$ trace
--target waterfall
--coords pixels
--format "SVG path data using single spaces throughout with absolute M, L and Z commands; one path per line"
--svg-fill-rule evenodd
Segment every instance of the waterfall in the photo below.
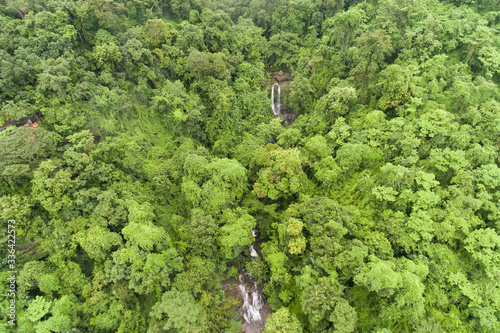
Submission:
M 254 307 L 256 309 L 260 311 L 263 305 L 263 300 L 261 294 L 257 292 L 253 292 L 252 295 L 252 304 Z M 259 311 L 259 317 L 258 315 L 259 321 L 261 317 Z
M 264 326 L 267 315 L 263 309 L 264 303 L 261 293 L 261 289 L 257 284 L 256 279 L 250 275 L 244 269 L 240 271 L 240 273 L 237 286 L 243 300 L 243 304 L 240 310 L 240 315 L 243 317 L 244 325 L 248 325 L 253 328 L 249 332 L 261 332 L 264 330 Z M 259 258 L 259 253 L 257 252 L 258 246 L 258 241 L 257 239 L 250 245 L 250 254 L 252 258 Z M 260 234 L 257 223 L 256 224 L 252 231 L 252 237 L 257 238 Z M 273 102 L 273 110 L 275 110 L 275 106 Z M 274 90 L 272 90 L 272 95 L 274 95 Z
M 250 253 L 251 257 L 256 258 L 260 257 L 259 256 L 257 252 L 254 247 L 254 244 L 252 244 L 250 248 Z
M 281 106 L 280 99 L 281 91 L 280 87 L 278 83 L 276 83 L 272 85 L 271 100 L 272 98 L 272 106 L 273 114 L 275 115 L 279 115 L 281 112 Z M 277 85 L 278 87 L 278 99 L 277 103 L 275 103 L 274 96 L 274 86 Z
M 260 310 L 263 305 L 263 301 L 261 295 L 257 291 L 251 292 L 247 290 L 244 284 L 240 284 L 238 287 L 244 300 L 244 303 L 242 307 L 243 313 L 243 317 L 245 322 L 250 323 L 258 321 L 261 321 L 261 317 Z M 252 295 L 252 302 L 249 301 L 249 296 L 250 292 Z

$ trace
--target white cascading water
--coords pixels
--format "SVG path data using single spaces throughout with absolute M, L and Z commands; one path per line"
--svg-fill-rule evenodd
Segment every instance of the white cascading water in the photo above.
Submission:
M 255 290 L 252 294 L 252 303 L 249 302 L 249 294 L 250 292 L 246 290 L 245 284 L 239 284 L 238 287 L 244 299 L 244 303 L 242 307 L 243 317 L 246 323 L 250 323 L 258 321 L 261 321 L 260 309 L 261 309 L 263 305 L 263 301 L 261 295 Z
M 272 106 L 273 114 L 275 115 L 279 115 L 281 112 L 280 93 L 280 87 L 278 83 L 276 83 L 272 85 L 271 100 L 272 98 Z M 278 100 L 277 104 L 275 103 L 274 96 L 274 86 L 277 85 L 278 87 Z
M 253 243 L 250 247 L 250 253 L 251 257 L 256 258 L 258 258 L 258 254 L 254 247 L 254 245 Z
M 252 304 L 257 310 L 258 308 L 259 312 L 263 305 L 263 300 L 261 294 L 257 292 L 254 292 L 252 295 Z M 260 317 L 260 312 L 259 314 L 259 319 Z
M 255 226 L 252 230 L 252 235 L 255 239 L 258 235 L 259 237 L 259 232 L 257 222 Z
M 243 273 L 239 275 L 238 288 L 242 296 L 244 302 L 241 308 L 241 311 L 244 321 L 249 324 L 263 321 L 260 312 L 264 304 L 264 302 L 257 286 L 256 282 L 253 282 L 253 287 L 247 288 L 247 284 L 249 277 L 251 282 L 252 278 L 244 270 Z M 254 258 L 260 257 L 255 247 L 255 241 L 250 247 L 250 255 Z M 255 239 L 259 235 L 259 231 L 256 224 L 252 231 L 252 235 Z M 274 109 L 274 102 L 273 104 L 273 111 Z

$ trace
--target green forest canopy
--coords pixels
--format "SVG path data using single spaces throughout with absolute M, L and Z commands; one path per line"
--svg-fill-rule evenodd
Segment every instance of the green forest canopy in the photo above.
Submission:
M 223 290 L 223 281 L 234 281 L 242 267 L 264 283 L 265 297 L 275 312 L 268 317 L 266 332 L 500 332 L 500 108 L 498 84 L 500 77 L 500 8 L 498 0 L 227 0 L 221 1 L 201 0 L 0 0 L 0 122 L 28 116 L 38 109 L 44 115 L 38 127 L 12 126 L 0 132 L 0 206 L 2 255 L 0 332 L 15 331 L 7 322 L 7 219 L 16 219 L 17 246 L 35 250 L 17 252 L 17 332 L 241 332 L 235 310 L 242 303 Z M 276 73 L 290 78 L 282 90 L 284 109 L 299 117 L 292 123 L 273 116 L 269 91 Z M 256 221 L 262 237 L 262 258 L 252 260 L 248 251 Z

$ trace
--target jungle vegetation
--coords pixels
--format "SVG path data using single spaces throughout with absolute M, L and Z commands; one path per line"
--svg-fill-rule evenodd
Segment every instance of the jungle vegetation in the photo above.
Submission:
M 264 284 L 265 298 L 275 312 L 269 316 L 265 333 L 332 332 L 500 332 L 500 107 L 498 86 L 500 77 L 500 8 L 498 0 L 92 0 L 0 0 L 0 123 L 23 118 L 39 110 L 43 116 L 35 126 L 10 126 L 0 132 L 1 304 L 1 332 L 45 333 L 50 332 L 241 332 L 241 323 L 235 320 L 239 299 L 224 292 L 223 281 L 233 281 L 243 267 Z M 17 329 L 8 324 L 7 219 L 16 219 L 16 247 L 29 250 L 17 252 Z M 289 77 L 282 94 L 283 108 L 295 116 L 292 122 L 273 115 L 269 90 L 277 74 Z M 248 252 L 255 223 L 260 227 L 262 257 L 253 261 Z

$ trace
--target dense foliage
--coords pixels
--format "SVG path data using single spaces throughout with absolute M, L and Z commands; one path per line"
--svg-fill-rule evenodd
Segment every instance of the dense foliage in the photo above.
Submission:
M 0 0 L 0 123 L 42 111 L 39 127 L 11 126 L 0 132 L 0 202 L 2 267 L 0 332 L 15 331 L 7 322 L 7 219 L 16 219 L 16 247 L 30 250 L 17 252 L 17 332 L 240 332 L 242 324 L 236 321 L 237 298 L 223 290 L 224 281 L 234 281 L 242 267 L 263 283 L 266 298 L 274 312 L 268 318 L 266 332 L 500 332 L 500 108 L 498 84 L 500 77 L 500 6 L 497 0 L 223 0 Z M 277 73 L 291 78 L 282 86 L 284 108 L 298 117 L 293 123 L 273 116 L 269 91 Z M 251 259 L 248 249 L 256 221 L 260 228 L 262 258 Z

